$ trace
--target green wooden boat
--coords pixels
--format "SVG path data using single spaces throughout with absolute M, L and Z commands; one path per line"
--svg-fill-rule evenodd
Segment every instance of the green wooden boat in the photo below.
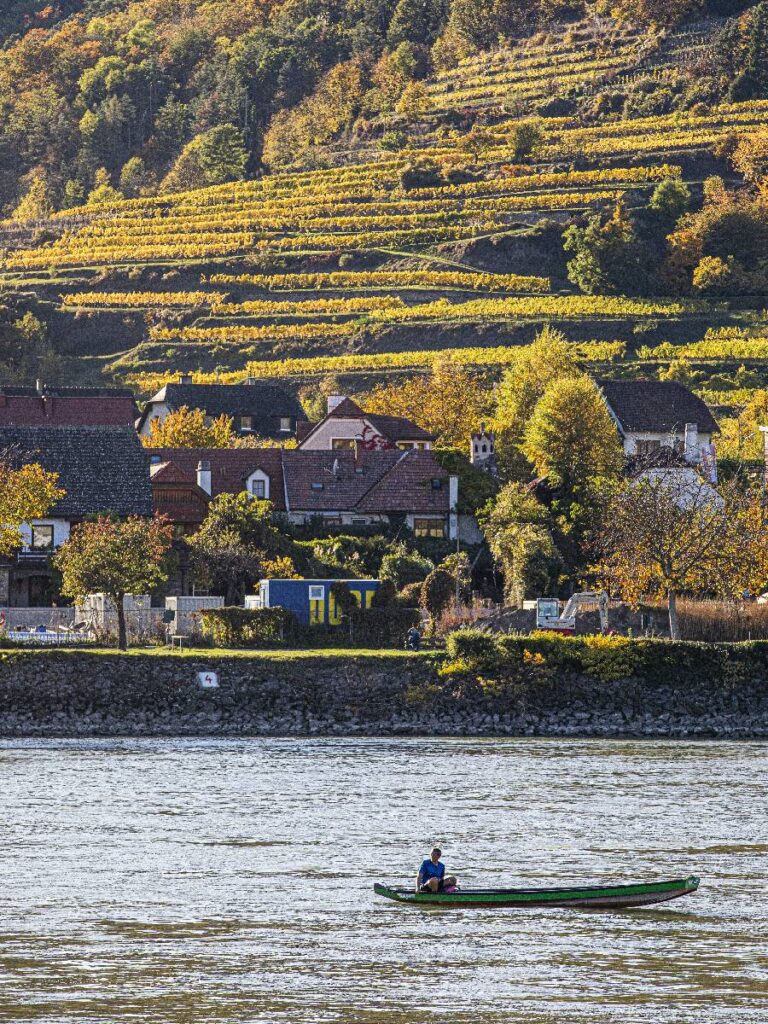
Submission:
M 645 906 L 670 900 L 695 892 L 701 882 L 695 875 L 684 879 L 624 885 L 600 885 L 543 889 L 462 889 L 452 893 L 415 893 L 412 889 L 394 888 L 379 884 L 373 886 L 377 894 L 398 902 L 414 906 L 522 908 L 560 908 L 564 907 L 609 909 Z

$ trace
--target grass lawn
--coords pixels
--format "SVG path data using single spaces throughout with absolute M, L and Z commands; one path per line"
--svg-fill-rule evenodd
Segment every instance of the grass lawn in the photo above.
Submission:
M 54 650 L 59 655 L 91 655 L 95 656 L 114 655 L 125 657 L 151 657 L 185 659 L 239 658 L 278 661 L 343 658 L 348 659 L 391 659 L 421 657 L 434 657 L 438 652 L 431 650 L 416 652 L 394 649 L 336 648 L 260 650 L 229 649 L 208 647 L 173 649 L 164 646 L 148 647 L 132 647 L 125 653 L 113 648 L 82 646 L 57 647 L 47 646 L 38 648 L 14 648 L 0 649 L 0 654 L 25 652 L 29 654 L 43 654 Z

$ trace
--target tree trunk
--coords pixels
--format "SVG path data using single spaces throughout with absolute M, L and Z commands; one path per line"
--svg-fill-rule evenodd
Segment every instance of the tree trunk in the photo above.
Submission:
M 676 592 L 672 589 L 668 589 L 668 608 L 670 632 L 670 638 L 673 640 L 680 640 L 680 635 L 676 604 Z
M 115 599 L 117 615 L 118 629 L 118 648 L 123 651 L 127 649 L 127 639 L 125 613 L 123 602 L 123 594 Z

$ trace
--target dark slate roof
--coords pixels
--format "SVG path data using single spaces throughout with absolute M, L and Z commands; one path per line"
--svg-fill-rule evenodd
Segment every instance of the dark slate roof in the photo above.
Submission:
M 159 459 L 159 466 L 174 467 L 154 470 L 152 478 L 153 484 L 187 482 L 190 486 L 196 484 L 198 463 L 202 460 L 210 463 L 212 497 L 225 493 L 239 493 L 245 489 L 246 479 L 257 470 L 264 472 L 270 479 L 270 498 L 276 509 L 285 510 L 281 457 L 281 448 L 198 449 L 166 448 L 148 448 L 147 452 L 151 459 Z
M 376 432 L 389 441 L 395 443 L 401 441 L 433 441 L 437 438 L 410 420 L 404 417 L 367 413 L 357 403 L 347 397 L 328 413 L 326 417 L 318 423 L 300 422 L 297 426 L 297 439 L 300 444 L 312 434 L 316 428 L 329 419 L 363 419 L 370 423 Z
M 364 414 L 365 418 L 372 424 L 379 434 L 394 442 L 406 440 L 417 440 L 432 441 L 436 440 L 436 435 L 430 433 L 405 417 L 374 414 Z
M 59 484 L 67 493 L 49 514 L 61 518 L 78 519 L 91 514 L 110 512 L 123 516 L 131 514 L 152 515 L 152 505 L 148 457 L 132 427 L 94 426 L 13 427 L 0 426 L 0 449 L 15 466 L 38 461 L 46 470 L 59 473 Z
M 211 417 L 217 417 L 223 414 L 237 418 L 247 416 L 254 417 L 253 431 L 263 436 L 277 435 L 279 431 L 279 418 L 290 417 L 294 423 L 306 417 L 298 400 L 276 385 L 263 383 L 229 385 L 225 384 L 205 384 L 169 383 L 150 399 L 139 422 L 139 429 L 151 414 L 153 402 L 164 402 L 172 411 L 185 407 L 202 410 Z M 234 428 L 239 429 L 237 421 Z
M 328 416 L 342 418 L 347 418 L 351 417 L 355 418 L 364 415 L 363 411 L 360 406 L 349 397 L 345 397 L 342 401 L 337 404 L 328 414 Z
M 699 432 L 712 433 L 719 431 L 717 424 L 705 403 L 680 383 L 672 381 L 640 380 L 606 380 L 598 382 L 608 404 L 619 423 L 623 432 L 664 432 L 682 431 L 687 423 L 696 423 Z

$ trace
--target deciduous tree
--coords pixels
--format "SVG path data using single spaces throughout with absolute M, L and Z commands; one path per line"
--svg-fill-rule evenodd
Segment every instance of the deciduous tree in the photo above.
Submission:
M 436 434 L 442 443 L 467 449 L 471 434 L 487 416 L 491 400 L 490 391 L 484 388 L 473 373 L 456 361 L 446 358 L 435 362 L 430 376 L 412 378 L 399 384 L 379 386 L 361 400 L 366 411 L 409 418 L 427 430 Z
M 237 495 L 221 494 L 211 502 L 208 513 L 201 527 L 188 541 L 191 552 L 193 571 L 198 584 L 216 593 L 224 594 L 228 605 L 235 604 L 265 573 L 278 557 L 290 555 L 291 543 L 277 528 L 273 520 L 273 507 L 270 502 L 255 499 L 245 491 Z
M 58 474 L 49 472 L 36 462 L 17 467 L 13 465 L 17 452 L 4 455 L 0 454 L 0 555 L 9 556 L 22 545 L 20 528 L 23 524 L 45 517 L 56 502 L 65 496 L 65 491 L 58 486 Z
M 691 472 L 681 475 L 678 471 L 669 469 L 629 482 L 609 501 L 599 539 L 602 556 L 595 568 L 598 580 L 614 593 L 635 604 L 644 597 L 662 596 L 667 598 L 671 638 L 679 639 L 676 602 L 680 594 L 738 597 L 745 591 L 762 591 L 768 578 L 768 526 L 758 497 L 742 491 L 737 480 L 717 490 Z
M 62 594 L 73 599 L 82 599 L 90 593 L 104 593 L 110 598 L 116 609 L 118 628 L 118 646 L 122 651 L 128 647 L 123 599 L 128 594 L 143 594 L 151 591 L 168 579 L 163 563 L 172 541 L 172 526 L 160 517 L 149 519 L 134 515 L 122 521 L 108 516 L 101 516 L 94 520 L 82 522 L 73 528 L 69 538 L 59 549 L 53 559 L 54 565 L 62 574 Z
M 583 376 L 573 347 L 561 332 L 546 326 L 536 337 L 533 343 L 518 350 L 515 361 L 505 372 L 496 390 L 496 408 L 493 420 L 493 428 L 496 434 L 496 451 L 500 466 L 506 476 L 527 476 L 527 465 L 521 449 L 525 428 L 538 402 L 549 385 L 555 381 Z
M 569 496 L 583 492 L 596 479 L 616 476 L 623 466 L 623 452 L 616 427 L 597 386 L 585 375 L 554 381 L 547 387 L 525 429 L 522 448 L 538 475 L 547 476 L 550 484 Z
M 502 489 L 497 497 L 478 517 L 493 555 L 499 564 L 504 576 L 504 590 L 508 601 L 518 608 L 526 598 L 556 594 L 559 574 L 563 567 L 563 560 L 555 544 L 551 518 L 548 509 L 518 483 L 511 482 Z
M 164 420 L 157 418 L 150 420 L 150 434 L 142 436 L 141 440 L 146 447 L 159 448 L 225 448 L 235 446 L 236 437 L 233 431 L 233 418 L 224 414 L 207 423 L 204 411 L 183 406 L 177 410 L 170 411 Z

